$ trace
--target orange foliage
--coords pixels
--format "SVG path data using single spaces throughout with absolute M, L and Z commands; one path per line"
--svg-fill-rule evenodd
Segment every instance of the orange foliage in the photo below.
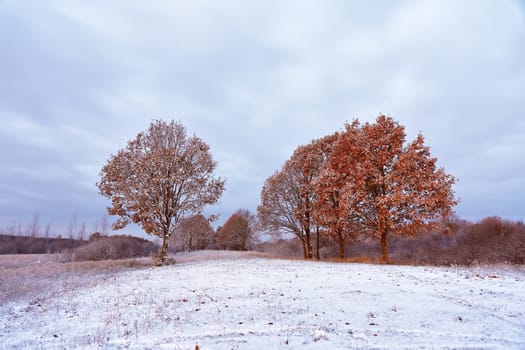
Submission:
M 383 261 L 388 261 L 386 242 L 387 234 L 414 234 L 435 223 L 438 219 L 451 215 L 451 208 L 457 203 L 453 195 L 452 186 L 456 180 L 453 176 L 446 174 L 443 169 L 436 166 L 436 158 L 431 157 L 429 149 L 424 143 L 424 139 L 421 134 L 412 142 L 405 146 L 405 128 L 389 117 L 383 115 L 378 117 L 375 124 L 366 123 L 361 126 L 357 120 L 346 126 L 346 130 L 335 145 L 328 163 L 329 172 L 333 172 L 341 180 L 338 184 L 338 190 L 342 191 L 342 199 L 344 210 L 340 213 L 363 232 L 378 235 L 381 239 Z
M 295 235 L 299 238 L 302 244 L 304 258 L 313 258 L 312 239 L 312 233 L 317 231 L 317 243 L 319 243 L 319 233 L 318 224 L 315 220 L 314 215 L 316 195 L 315 189 L 315 182 L 325 167 L 325 163 L 333 143 L 338 135 L 332 135 L 312 142 L 307 145 L 297 147 L 290 159 L 286 161 L 281 170 L 266 180 L 261 193 L 261 204 L 258 208 L 259 218 L 262 224 L 276 231 L 282 229 Z M 319 244 L 317 244 L 317 251 L 319 250 Z
M 258 209 L 261 224 L 274 231 L 284 230 L 293 233 L 301 240 L 305 258 L 312 258 L 311 235 L 313 231 L 326 233 L 338 240 L 340 258 L 345 258 L 345 239 L 361 235 L 380 236 L 383 261 L 388 261 L 387 234 L 411 235 L 428 229 L 442 218 L 451 214 L 453 206 L 458 204 L 451 189 L 456 179 L 436 166 L 436 158 L 431 157 L 429 148 L 425 144 L 421 134 L 412 142 L 405 144 L 405 128 L 388 116 L 380 115 L 374 123 L 360 124 L 358 120 L 346 124 L 344 132 L 331 135 L 297 148 L 290 159 L 284 164 L 281 170 L 267 179 L 261 193 L 261 204 Z
M 249 249 L 254 230 L 255 222 L 255 217 L 247 210 L 243 209 L 239 209 L 229 217 L 222 227 L 218 229 L 217 236 L 217 244 L 223 249 L 244 251 Z

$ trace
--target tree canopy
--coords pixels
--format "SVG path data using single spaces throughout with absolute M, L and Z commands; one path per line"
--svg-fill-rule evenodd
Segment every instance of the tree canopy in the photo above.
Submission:
M 258 209 L 261 223 L 273 230 L 283 229 L 293 233 L 301 239 L 306 258 L 311 257 L 310 233 L 313 226 L 339 241 L 339 257 L 345 258 L 345 238 L 361 236 L 380 237 L 382 259 L 388 262 L 387 241 L 388 234 L 413 235 L 434 226 L 442 218 L 452 214 L 452 207 L 458 203 L 451 188 L 457 179 L 437 166 L 437 159 L 431 156 L 429 147 L 425 145 L 423 136 L 419 134 L 413 142 L 405 143 L 406 136 L 404 127 L 390 117 L 382 115 L 373 123 L 360 124 L 358 120 L 346 124 L 343 132 L 324 137 L 305 146 L 299 146 L 281 170 L 267 179 L 261 193 L 261 204 Z
M 282 229 L 295 235 L 301 241 L 303 248 L 303 254 L 305 258 L 313 258 L 312 235 L 314 231 L 318 234 L 318 223 L 314 217 L 314 207 L 317 196 L 315 184 L 325 166 L 332 144 L 337 138 L 337 133 L 317 140 L 313 140 L 310 144 L 298 147 L 280 170 L 266 180 L 261 193 L 261 203 L 258 209 L 259 219 L 263 225 L 275 231 Z M 317 252 L 319 248 L 317 243 Z
M 437 223 L 437 219 L 445 217 L 452 213 L 451 208 L 458 203 L 454 198 L 452 188 L 456 179 L 437 166 L 437 159 L 430 156 L 430 148 L 425 146 L 423 137 L 420 133 L 415 140 L 406 145 L 404 127 L 389 117 L 382 115 L 377 118 L 376 123 L 366 123 L 361 125 L 358 120 L 348 124 L 335 146 L 328 162 L 329 173 L 334 173 L 344 180 L 340 183 L 344 212 L 342 213 L 352 226 L 364 232 L 380 237 L 383 261 L 388 261 L 387 234 L 412 235 Z
M 246 209 L 239 209 L 228 218 L 222 227 L 218 228 L 217 233 L 217 243 L 220 248 L 231 250 L 237 250 L 242 251 L 250 249 L 250 244 L 253 237 L 256 220 L 255 216 Z
M 119 150 L 116 155 L 112 155 L 99 174 L 101 178 L 97 185 L 102 195 L 111 199 L 111 204 L 108 208 L 108 213 L 119 217 L 114 225 L 114 229 L 121 229 L 131 222 L 140 225 L 148 234 L 152 234 L 162 239 L 163 243 L 159 256 L 160 261 L 164 262 L 168 247 L 168 241 L 182 218 L 202 211 L 204 206 L 215 203 L 224 191 L 225 181 L 213 175 L 216 166 L 207 144 L 196 136 L 188 137 L 184 126 L 180 122 L 155 120 L 146 132 L 140 132 L 135 139 L 129 141 L 125 148 Z

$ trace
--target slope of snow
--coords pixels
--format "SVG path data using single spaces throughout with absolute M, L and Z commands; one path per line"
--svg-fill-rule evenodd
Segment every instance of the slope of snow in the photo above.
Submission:
M 504 267 L 445 268 L 311 262 L 244 257 L 230 258 L 223 256 L 205 260 L 193 259 L 191 255 L 172 266 L 129 270 L 107 275 L 93 275 L 86 287 L 62 291 L 60 298 L 17 300 L 0 306 L 0 349 L 104 348 L 109 349 L 194 349 L 197 342 L 202 349 L 504 349 L 525 349 L 525 271 L 521 268 Z

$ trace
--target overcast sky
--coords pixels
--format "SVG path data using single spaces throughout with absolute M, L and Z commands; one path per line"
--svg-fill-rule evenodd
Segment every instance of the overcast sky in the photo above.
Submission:
M 0 0 L 0 224 L 27 222 L 38 212 L 42 224 L 65 225 L 74 217 L 90 226 L 104 215 L 108 201 L 99 195 L 95 184 L 107 159 L 157 118 L 178 120 L 209 144 L 218 165 L 216 174 L 227 179 L 227 188 L 218 205 L 208 211 L 220 213 L 222 222 L 240 207 L 255 212 L 264 180 L 280 167 L 298 145 L 342 129 L 346 120 L 372 121 L 383 112 L 406 126 L 409 141 L 421 132 L 443 168 L 460 179 L 454 190 L 462 202 L 455 208 L 459 217 L 474 221 L 492 214 L 515 220 L 525 219 L 525 4 L 521 1 L 241 1 L 44 1 Z

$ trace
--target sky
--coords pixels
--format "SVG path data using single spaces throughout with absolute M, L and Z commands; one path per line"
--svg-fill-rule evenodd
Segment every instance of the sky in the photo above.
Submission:
M 460 180 L 453 188 L 461 202 L 455 209 L 458 217 L 474 221 L 494 215 L 513 220 L 525 219 L 525 116 L 525 3 L 521 1 L 446 0 L 354 1 L 68 1 L 0 0 L 0 225 L 25 225 L 38 216 L 39 223 L 57 228 L 81 222 L 91 227 L 104 216 L 108 200 L 98 193 L 99 172 L 109 158 L 157 118 L 180 121 L 188 130 L 208 143 L 217 165 L 216 174 L 227 179 L 225 193 L 209 213 L 220 213 L 219 224 L 241 207 L 256 213 L 264 180 L 280 168 L 296 147 L 344 128 L 345 121 L 373 122 L 379 114 L 389 115 L 406 127 L 408 141 L 421 132 L 440 166 Z

